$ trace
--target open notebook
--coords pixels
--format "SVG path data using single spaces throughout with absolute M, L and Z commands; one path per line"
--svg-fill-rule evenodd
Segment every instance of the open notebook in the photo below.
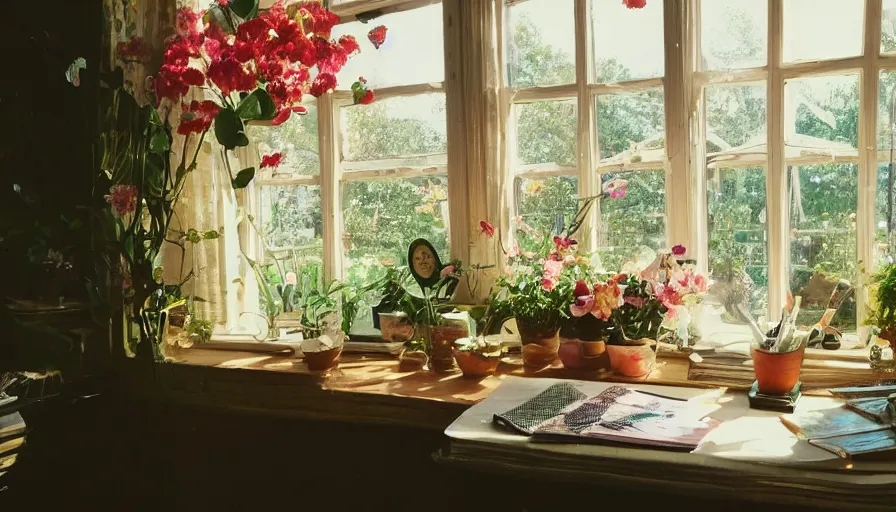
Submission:
M 694 449 L 708 432 L 721 422 L 704 417 L 716 407 L 699 401 L 693 402 L 651 394 L 619 386 L 613 386 L 592 397 L 588 397 L 569 384 L 559 382 L 526 402 L 504 413 L 495 415 L 494 422 L 539 440 L 564 442 L 605 441 L 679 449 Z

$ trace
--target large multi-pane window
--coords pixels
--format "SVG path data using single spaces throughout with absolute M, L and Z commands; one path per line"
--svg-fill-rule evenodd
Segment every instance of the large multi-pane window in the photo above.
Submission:
M 512 237 L 523 250 L 536 248 L 545 238 L 564 228 L 585 198 L 598 194 L 603 184 L 617 179 L 629 182 L 628 196 L 603 203 L 596 213 L 594 228 L 581 234 L 600 256 L 605 268 L 619 268 L 624 261 L 634 258 L 652 259 L 657 249 L 666 245 L 666 195 L 665 120 L 663 90 L 664 61 L 662 0 L 654 0 L 636 14 L 614 0 L 598 0 L 582 3 L 571 0 L 530 0 L 505 2 L 503 32 L 505 61 L 504 74 L 510 115 L 508 121 L 509 172 L 512 176 Z M 588 34 L 583 40 L 575 34 Z
M 340 277 L 356 284 L 378 277 L 386 266 L 405 264 L 407 244 L 416 237 L 428 238 L 446 260 L 449 239 L 474 244 L 478 235 L 470 211 L 497 210 L 485 202 L 505 198 L 509 206 L 502 241 L 530 251 L 566 224 L 584 199 L 598 194 L 606 183 L 621 179 L 628 183 L 626 197 L 604 200 L 579 238 L 585 248 L 598 254 L 606 270 L 618 270 L 628 260 L 649 261 L 659 249 L 683 242 L 700 266 L 746 300 L 755 316 L 777 317 L 789 291 L 804 298 L 802 323 L 811 323 L 828 306 L 835 287 L 856 289 L 836 314 L 834 325 L 850 333 L 859 330 L 867 292 L 863 285 L 879 264 L 890 259 L 896 216 L 892 155 L 896 150 L 896 0 L 649 0 L 643 9 L 628 9 L 618 0 L 495 0 L 498 103 L 477 103 L 477 108 L 449 118 L 445 108 L 462 93 L 466 103 L 493 83 L 471 83 L 466 59 L 477 49 L 453 40 L 468 33 L 443 22 L 444 12 L 459 12 L 460 0 L 435 3 L 394 0 L 380 17 L 365 24 L 350 17 L 333 32 L 356 35 L 363 48 L 339 76 L 342 89 L 320 98 L 307 114 L 279 127 L 253 127 L 261 155 L 279 150 L 288 156 L 284 166 L 263 172 L 257 181 L 253 218 L 268 242 L 268 256 L 287 259 L 319 278 Z M 498 127 L 482 158 L 496 158 L 501 179 L 471 170 L 469 161 L 447 159 L 465 152 L 446 136 L 480 125 Z M 377 92 L 376 103 L 353 106 L 346 87 L 362 75 Z M 456 222 L 449 215 L 447 181 L 449 165 L 455 174 L 465 172 L 470 188 L 450 199 Z M 389 26 L 387 43 L 377 51 L 366 44 L 366 32 L 380 23 Z M 329 4 L 356 13 L 362 4 L 352 1 Z M 445 68 L 459 74 L 445 91 Z M 444 60 L 446 43 L 460 63 Z

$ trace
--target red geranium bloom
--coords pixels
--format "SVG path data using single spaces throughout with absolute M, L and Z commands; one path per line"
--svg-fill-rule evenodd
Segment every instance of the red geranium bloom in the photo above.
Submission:
M 640 9 L 646 6 L 646 0 L 623 0 L 622 3 L 629 9 Z
M 178 34 L 184 36 L 192 36 L 198 33 L 197 24 L 200 18 L 200 14 L 188 7 L 184 7 L 177 10 L 175 26 Z
M 302 20 L 304 29 L 306 34 L 312 34 L 326 38 L 330 36 L 331 31 L 334 26 L 339 23 L 340 18 L 329 10 L 325 9 L 321 3 L 310 1 L 298 4 L 299 14 Z
M 232 92 L 249 91 L 253 90 L 257 85 L 255 75 L 249 72 L 233 55 L 225 56 L 222 53 L 222 58 L 218 60 L 213 61 L 209 67 L 207 73 L 208 78 L 220 89 L 223 95 L 227 96 Z
M 201 102 L 194 100 L 188 105 L 183 105 L 181 121 L 178 127 L 177 132 L 182 135 L 187 135 L 191 133 L 202 133 L 208 130 L 211 126 L 221 107 L 212 101 L 206 100 Z
M 490 238 L 494 236 L 495 232 L 495 227 L 491 224 L 484 220 L 480 221 L 480 229 L 486 236 Z
M 375 95 L 373 90 L 367 90 L 364 94 L 359 103 L 361 104 L 365 104 L 365 105 L 373 103 L 375 99 Z
M 337 80 L 334 74 L 321 72 L 317 76 L 312 84 L 310 92 L 311 96 L 319 97 L 335 88 L 337 84 Z
M 381 25 L 371 29 L 368 33 L 368 38 L 377 50 L 384 44 L 386 38 L 387 30 L 387 26 Z
M 572 245 L 577 243 L 576 241 L 568 237 L 562 238 L 556 235 L 553 240 L 555 245 L 558 250 L 569 249 Z
M 278 152 L 270 155 L 263 156 L 260 165 L 261 169 L 270 168 L 275 169 L 280 166 L 285 158 L 282 152 Z
M 115 185 L 110 188 L 110 194 L 105 195 L 106 202 L 110 204 L 115 215 L 122 217 L 135 211 L 137 198 L 137 187 L 134 185 Z
M 687 251 L 685 246 L 679 244 L 679 245 L 674 246 L 671 251 L 673 255 L 677 256 L 681 256 L 685 255 Z

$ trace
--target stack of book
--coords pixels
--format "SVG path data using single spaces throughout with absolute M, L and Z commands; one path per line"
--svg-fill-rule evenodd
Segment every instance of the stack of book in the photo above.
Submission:
M 819 349 L 807 349 L 800 376 L 804 388 L 824 388 L 866 383 L 870 381 L 893 378 L 893 374 L 880 374 L 871 368 L 863 351 L 844 350 L 830 351 Z M 755 379 L 748 342 L 699 353 L 689 361 L 688 380 L 710 382 L 720 385 L 749 387 Z

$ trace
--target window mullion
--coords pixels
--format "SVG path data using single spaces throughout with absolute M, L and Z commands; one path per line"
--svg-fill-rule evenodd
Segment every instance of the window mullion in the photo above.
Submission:
M 342 277 L 342 258 L 340 241 L 343 229 L 341 199 L 341 178 L 340 126 L 339 105 L 329 93 L 318 98 L 318 124 L 320 159 L 320 187 L 322 214 L 322 231 L 324 270 L 324 277 L 327 281 Z
M 768 272 L 768 298 L 769 318 L 776 318 L 784 304 L 789 282 L 789 270 L 790 248 L 788 232 L 789 221 L 787 183 L 784 158 L 784 79 L 781 71 L 783 28 L 783 14 L 782 3 L 778 0 L 768 0 L 768 55 L 767 113 L 768 117 L 767 144 L 768 154 L 766 182 L 767 192 Z
M 578 135 L 577 146 L 578 188 L 580 197 L 592 197 L 599 193 L 601 186 L 596 164 L 599 144 L 595 127 L 595 97 L 590 93 L 589 85 L 594 79 L 593 51 L 591 33 L 592 0 L 576 0 L 575 5 L 576 73 L 577 95 L 578 100 L 577 131 Z M 589 212 L 590 220 L 583 225 L 590 227 L 579 234 L 581 246 L 590 252 L 596 250 L 599 230 L 601 225 L 599 203 Z
M 686 19 L 688 12 L 688 0 L 665 0 L 664 5 L 664 32 L 665 66 L 664 91 L 666 148 L 666 237 L 668 245 L 681 244 L 698 251 L 697 224 L 698 213 L 696 192 L 692 184 L 696 184 L 690 164 L 690 151 L 688 109 L 690 92 L 689 88 L 693 73 L 686 57 L 687 40 Z M 703 265 L 705 259 L 696 254 Z
M 867 291 L 865 284 L 869 279 L 869 273 L 874 271 L 874 242 L 875 238 L 877 170 L 878 166 L 877 151 L 877 138 L 879 75 L 877 64 L 881 41 L 882 7 L 882 0 L 866 0 L 865 5 L 864 50 L 864 65 L 860 80 L 860 100 L 858 145 L 859 149 L 857 223 L 857 259 L 864 264 L 860 266 L 856 299 L 860 341 L 867 338 L 867 327 L 861 325 L 866 313 Z

